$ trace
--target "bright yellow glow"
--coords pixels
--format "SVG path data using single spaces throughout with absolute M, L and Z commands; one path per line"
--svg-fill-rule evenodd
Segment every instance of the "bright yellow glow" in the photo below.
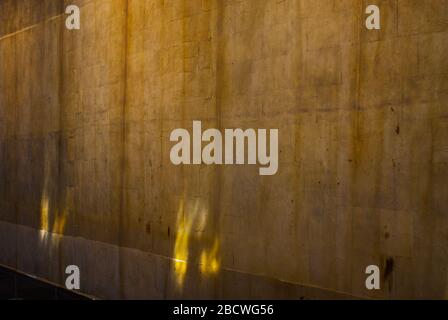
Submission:
M 46 243 L 53 238 L 53 234 L 62 234 L 64 231 L 67 219 L 68 213 L 67 207 L 63 210 L 62 214 L 52 211 L 54 218 L 50 227 L 50 208 L 49 185 L 51 181 L 50 176 L 51 178 L 52 173 L 50 161 L 47 156 L 47 153 L 45 153 L 44 180 L 41 200 L 40 213 L 40 241 Z M 68 193 L 66 195 L 66 203 L 69 202 Z
M 41 241 L 45 240 L 46 234 L 49 230 L 49 207 L 50 201 L 48 193 L 48 189 L 50 172 L 51 167 L 47 157 L 47 153 L 44 153 L 45 157 L 44 177 L 44 181 L 42 195 L 41 199 L 40 218 Z
M 43 231 L 48 231 L 49 229 L 49 199 L 45 196 L 44 196 L 41 201 L 40 224 L 40 229 Z
M 183 284 L 187 270 L 188 251 L 189 233 L 189 226 L 186 225 L 183 218 L 184 210 L 184 202 L 185 201 L 181 200 L 178 211 L 178 230 L 176 236 L 174 251 L 174 269 L 177 283 L 180 287 Z
M 189 265 L 188 263 L 189 255 L 189 246 L 193 237 L 197 240 L 201 240 L 201 231 L 204 230 L 207 223 L 208 210 L 204 204 L 200 199 L 196 199 L 189 203 L 182 199 L 179 204 L 177 216 L 177 230 L 173 256 L 174 258 L 174 271 L 177 284 L 180 289 L 183 286 Z M 200 266 L 199 266 L 203 273 L 210 274 L 217 273 L 220 268 L 220 262 L 218 258 L 219 249 L 220 245 L 219 240 L 215 239 L 212 248 L 208 251 L 204 250 L 200 257 Z
M 45 193 L 41 200 L 40 217 L 40 241 L 42 242 L 46 242 L 47 240 L 49 228 L 49 200 Z
M 52 231 L 52 233 L 61 234 L 62 234 L 65 228 L 66 221 L 66 217 L 67 215 L 65 210 L 64 212 L 62 215 L 62 216 L 57 215 L 53 224 Z
M 47 239 L 49 233 L 58 234 L 62 234 L 65 228 L 66 222 L 67 213 L 65 209 L 62 215 L 57 214 L 54 220 L 51 228 L 50 229 L 49 208 L 49 199 L 45 196 L 41 200 L 40 221 L 40 236 L 42 241 Z
M 202 251 L 200 261 L 200 269 L 202 273 L 207 274 L 215 274 L 219 272 L 220 268 L 220 261 L 218 256 L 220 247 L 219 239 L 215 238 L 214 243 L 212 247 L 209 251 Z

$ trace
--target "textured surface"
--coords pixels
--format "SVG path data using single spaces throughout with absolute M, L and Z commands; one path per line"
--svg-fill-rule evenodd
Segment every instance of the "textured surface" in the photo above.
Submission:
M 6 268 L 0 267 L 0 300 L 86 300 L 89 298 L 75 294 L 72 292 L 26 275 L 18 273 Z
M 139 0 L 60 0 L 0 0 L 0 239 L 0 263 L 63 284 L 65 265 L 76 264 L 81 268 L 81 291 L 105 298 L 273 298 L 331 298 L 343 295 L 379 298 L 448 298 L 448 105 L 448 0 Z M 173 166 L 169 159 L 169 133 L 178 127 L 191 128 L 192 120 L 201 120 L 207 128 L 279 128 L 279 174 L 261 178 L 254 166 Z M 381 7 L 382 31 L 369 31 L 364 28 L 365 7 L 374 2 Z M 365 291 L 365 268 L 375 263 L 383 270 L 382 291 Z M 65 30 L 65 5 L 74 4 L 81 6 L 81 31 Z

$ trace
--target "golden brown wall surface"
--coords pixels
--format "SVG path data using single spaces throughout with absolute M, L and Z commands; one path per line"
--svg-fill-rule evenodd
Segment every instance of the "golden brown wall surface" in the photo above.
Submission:
M 63 285 L 65 266 L 75 264 L 81 268 L 81 291 L 103 298 L 322 298 L 345 297 L 402 298 L 448 298 L 448 0 L 169 0 L 0 0 L 0 263 Z M 279 128 L 279 172 L 273 176 L 260 176 L 255 166 L 174 166 L 170 161 L 170 132 L 177 128 L 191 128 L 193 120 L 200 120 L 206 128 Z M 382 268 L 381 291 L 365 290 L 365 268 L 374 263 Z M 369 31 L 364 26 L 366 5 L 375 4 L 381 8 L 382 29 Z M 71 3 L 81 7 L 81 30 L 66 30 L 64 8 Z

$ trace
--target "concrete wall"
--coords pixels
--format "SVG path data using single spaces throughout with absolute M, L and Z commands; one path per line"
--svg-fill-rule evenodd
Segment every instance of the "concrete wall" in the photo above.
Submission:
M 448 105 L 448 0 L 91 0 L 0 0 L 0 263 L 63 284 L 65 266 L 73 264 L 80 266 L 82 291 L 103 298 L 340 298 L 353 296 L 379 298 L 448 298 Z M 169 159 L 169 133 L 175 128 L 191 128 L 192 120 L 201 120 L 206 128 L 278 128 L 280 132 L 279 174 L 260 177 L 256 166 L 173 166 Z M 377 4 L 382 11 L 382 30 L 369 32 L 364 26 L 366 5 Z M 365 268 L 374 263 L 382 268 L 382 290 L 365 290 Z M 81 31 L 65 30 L 65 7 L 71 3 L 81 6 Z

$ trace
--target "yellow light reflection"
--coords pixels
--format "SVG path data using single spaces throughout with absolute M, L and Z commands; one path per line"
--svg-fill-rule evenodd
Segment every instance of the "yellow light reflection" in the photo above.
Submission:
M 50 195 L 49 188 L 51 181 L 52 169 L 49 157 L 45 152 L 44 180 L 40 208 L 40 241 L 45 244 L 49 244 L 53 238 L 54 234 L 63 234 L 66 224 L 68 214 L 68 210 L 66 209 L 63 210 L 62 214 L 59 213 L 56 208 L 50 207 Z M 67 203 L 70 200 L 67 198 L 65 202 Z M 50 216 L 55 218 L 51 219 L 50 220 Z M 65 195 L 68 197 L 68 194 Z
M 46 242 L 49 229 L 49 200 L 45 193 L 44 194 L 41 200 L 40 217 L 40 230 L 39 235 L 41 243 L 42 242 Z
M 57 215 L 53 224 L 52 231 L 52 233 L 59 234 L 63 234 L 63 232 L 65 228 L 67 214 L 65 210 L 64 213 L 60 216 L 61 215 Z
M 220 245 L 219 240 L 215 237 L 214 243 L 212 247 L 209 251 L 202 251 L 200 261 L 200 269 L 202 273 L 207 274 L 215 274 L 219 272 L 220 268 L 220 262 L 219 255 Z
M 177 230 L 173 254 L 174 262 L 174 270 L 176 282 L 179 288 L 183 286 L 188 269 L 191 268 L 188 260 L 195 261 L 195 257 L 190 257 L 189 245 L 200 245 L 204 240 L 204 230 L 206 229 L 208 213 L 208 208 L 200 198 L 191 199 L 188 203 L 184 198 L 180 201 L 177 216 Z M 218 237 L 214 237 L 211 242 L 207 241 L 210 245 L 201 252 L 198 263 L 193 267 L 198 267 L 202 274 L 207 275 L 212 275 L 218 273 L 221 267 L 220 252 L 220 242 Z
M 174 251 L 174 269 L 177 283 L 180 287 L 183 284 L 187 270 L 188 251 L 189 233 L 190 226 L 186 225 L 183 218 L 184 212 L 184 202 L 185 201 L 181 200 L 179 205 L 178 214 L 178 230 L 176 236 Z
M 40 230 L 44 231 L 48 231 L 49 229 L 49 199 L 45 196 L 44 195 L 41 201 L 40 224 Z

